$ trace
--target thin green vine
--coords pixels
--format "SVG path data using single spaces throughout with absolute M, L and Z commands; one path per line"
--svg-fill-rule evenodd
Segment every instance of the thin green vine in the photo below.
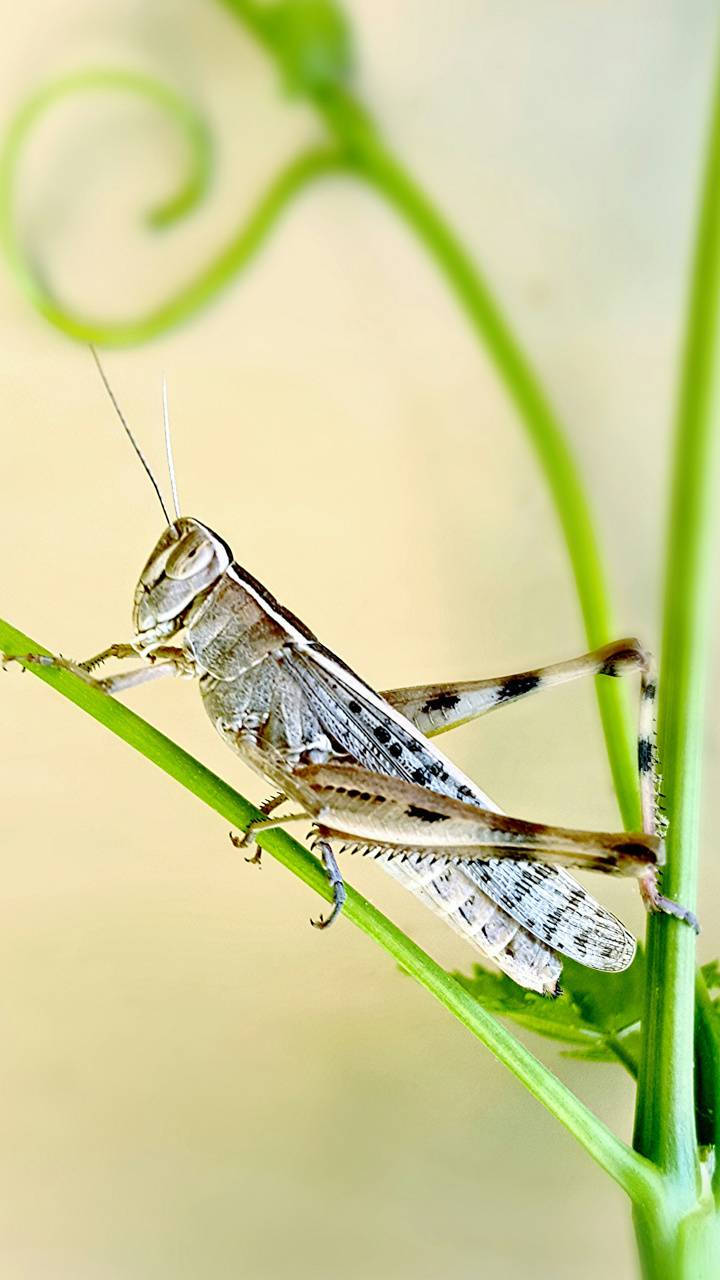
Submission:
M 148 77 L 107 69 L 64 77 L 34 94 L 14 119 L 0 162 L 0 234 L 8 259 L 23 289 L 40 313 L 55 327 L 72 338 L 102 346 L 129 345 L 152 339 L 188 318 L 220 292 L 257 252 L 286 208 L 312 181 L 342 169 L 345 163 L 341 150 L 333 145 L 311 147 L 298 155 L 275 176 L 249 215 L 224 247 L 172 296 L 141 316 L 122 321 L 109 321 L 71 311 L 49 293 L 46 278 L 24 251 L 15 223 L 14 197 L 22 155 L 30 134 L 48 110 L 59 101 L 78 92 L 121 92 L 138 94 L 166 112 L 183 130 L 191 147 L 192 168 L 177 193 L 147 213 L 146 220 L 151 227 L 166 227 L 196 206 L 207 186 L 210 154 L 205 125 L 192 108 L 167 87 Z
M 59 103 L 80 94 L 104 92 L 139 97 L 166 115 L 180 130 L 187 144 L 188 156 L 187 172 L 177 190 L 160 203 L 149 209 L 145 215 L 148 225 L 156 228 L 167 227 L 196 208 L 205 196 L 210 182 L 212 149 L 209 132 L 203 119 L 193 106 L 172 89 L 149 76 L 119 68 L 85 70 L 66 75 L 44 86 L 26 100 L 13 119 L 5 137 L 0 164 L 0 235 L 5 253 L 20 282 L 36 306 L 42 309 L 47 299 L 47 286 L 34 270 L 15 227 L 14 198 L 20 161 L 31 133 L 46 114 Z M 53 323 L 63 314 L 60 307 Z

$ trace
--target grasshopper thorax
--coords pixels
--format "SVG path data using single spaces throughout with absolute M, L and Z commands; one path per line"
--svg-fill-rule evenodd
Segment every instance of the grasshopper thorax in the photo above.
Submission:
M 232 562 L 232 554 L 226 543 L 200 521 L 187 517 L 178 517 L 163 533 L 152 552 L 140 576 L 134 595 L 133 624 L 138 647 L 146 651 L 184 628 L 196 606 L 212 589 Z

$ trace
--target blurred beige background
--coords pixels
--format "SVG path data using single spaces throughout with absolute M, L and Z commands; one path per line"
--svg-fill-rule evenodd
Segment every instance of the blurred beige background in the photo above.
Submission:
M 632 1275 L 632 1237 L 623 1197 L 488 1054 L 346 922 L 324 938 L 308 928 L 312 896 L 268 858 L 260 875 L 231 850 L 222 821 L 39 682 L 12 671 L 1 677 L 2 769 L 0 1269 L 7 1278 L 97 1280 L 282 1280 L 299 1277 L 401 1280 Z M 563 548 L 539 472 L 497 380 L 431 266 L 390 212 L 361 188 L 337 180 L 315 187 L 283 222 L 266 253 L 215 305 L 158 343 L 105 357 L 116 392 L 152 460 L 161 465 L 160 376 L 169 376 L 180 487 L 186 508 L 222 530 L 242 562 L 377 686 L 509 671 L 585 648 Z M 657 647 L 660 550 L 676 357 L 716 22 L 711 1 L 495 3 L 353 0 L 360 85 L 395 147 L 462 232 L 495 286 L 567 422 L 588 484 L 615 592 L 618 634 L 637 633 Z M 7 13 L 0 65 L 4 117 L 46 76 L 99 63 L 146 69 L 187 91 L 207 112 L 217 143 L 217 175 L 208 203 L 186 224 L 155 238 L 141 229 L 137 212 L 172 188 L 183 153 L 169 128 L 132 101 L 89 99 L 59 110 L 38 134 L 27 156 L 19 208 L 64 294 L 96 313 L 125 316 L 167 296 L 241 220 L 259 187 L 318 125 L 307 110 L 279 99 L 274 71 L 220 6 L 195 0 L 154 3 L 31 0 Z M 128 635 L 133 582 L 162 525 L 148 485 L 120 435 L 88 356 L 38 319 L 0 269 L 2 612 L 44 644 L 80 657 Z M 615 826 L 617 818 L 590 688 L 570 687 L 446 738 L 451 753 L 512 813 L 576 825 Z M 216 740 L 192 686 L 138 689 L 129 702 L 255 799 L 265 790 Z M 474 955 L 374 867 L 349 864 L 347 876 L 447 965 L 468 967 Z M 632 1093 L 619 1067 L 581 1067 L 534 1043 L 566 1081 L 627 1135 Z M 709 719 L 701 956 L 717 954 L 719 881 L 710 802 L 720 782 L 717 725 Z M 595 884 L 598 894 L 639 931 L 643 914 L 630 884 Z

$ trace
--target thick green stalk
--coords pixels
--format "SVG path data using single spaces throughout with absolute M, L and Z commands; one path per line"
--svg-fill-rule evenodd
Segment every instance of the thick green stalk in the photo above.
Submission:
M 464 988 L 366 900 L 349 887 L 344 915 L 382 946 L 412 976 L 433 995 L 503 1063 L 637 1203 L 648 1205 L 662 1201 L 662 1184 L 651 1164 L 631 1150 L 519 1041 L 479 1005 Z M 233 825 L 244 829 L 259 814 L 255 807 L 170 740 L 123 705 L 64 670 L 28 663 L 27 668 L 149 759 Z M 258 844 L 323 897 L 329 898 L 327 879 L 318 860 L 283 831 L 271 830 L 258 835 Z M 0 619 L 0 651 L 12 655 L 48 653 L 28 637 Z
M 647 1200 L 634 1206 L 633 1215 L 642 1273 L 645 1280 L 716 1280 L 720 1270 L 720 1222 L 711 1196 L 702 1197 L 697 1203 L 685 1204 L 681 1198 L 668 1193 L 664 1198 Z
M 692 909 L 696 902 L 703 715 L 711 589 L 710 531 L 713 512 L 714 446 L 720 411 L 718 396 L 718 345 L 720 309 L 720 77 L 715 92 L 691 283 L 687 329 L 678 406 L 668 543 L 659 714 L 659 741 L 669 822 L 664 892 Z M 673 1175 L 693 1197 L 697 1183 L 697 1159 L 694 1126 L 693 1043 L 695 968 L 695 937 L 689 926 L 666 916 L 657 916 L 649 921 L 647 998 L 644 1019 L 644 1042 L 638 1088 L 635 1138 L 637 1149 Z

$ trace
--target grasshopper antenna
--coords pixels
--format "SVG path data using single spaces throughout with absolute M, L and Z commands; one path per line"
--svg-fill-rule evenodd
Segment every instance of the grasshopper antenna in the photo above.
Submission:
M 176 518 L 180 519 L 180 512 L 172 446 L 169 415 L 167 381 L 163 375 L 162 386 L 162 399 L 164 432 L 166 453 L 174 509 Z
M 152 471 L 131 431 L 115 397 L 94 346 L 89 344 L 90 350 L 101 379 L 111 402 L 132 446 L 152 484 L 157 496 L 168 525 L 172 526 L 173 522 L 170 517 L 157 482 Z

